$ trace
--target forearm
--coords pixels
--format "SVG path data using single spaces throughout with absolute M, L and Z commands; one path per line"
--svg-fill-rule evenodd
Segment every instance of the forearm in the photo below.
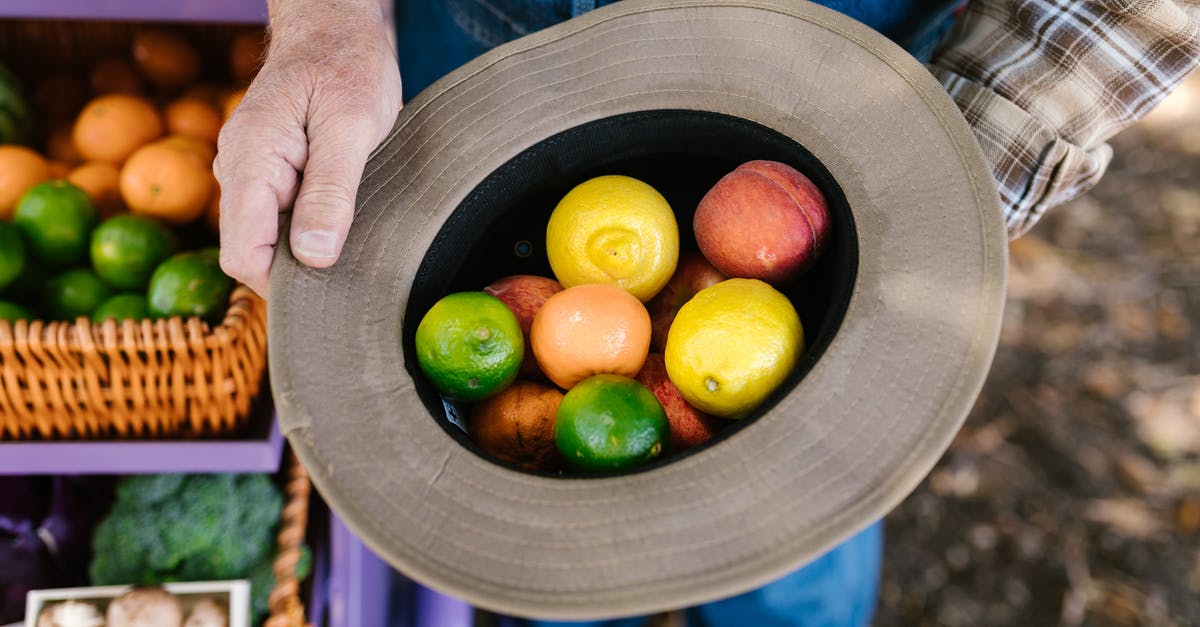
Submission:
M 1138 3 L 1120 3 L 1095 0 L 1069 3 L 1046 0 L 972 0 L 950 40 L 929 67 L 951 94 L 972 126 L 992 167 L 1004 206 L 1010 237 L 1016 237 L 1027 231 L 1048 209 L 1090 189 L 1104 173 L 1112 154 L 1105 141 L 1145 115 L 1200 63 L 1200 5 L 1182 0 L 1156 0 Z
M 272 34 L 272 41 L 294 34 L 309 33 L 315 30 L 315 26 L 334 27 L 329 30 L 338 30 L 336 26 L 341 23 L 349 22 L 357 26 L 363 19 L 380 24 L 385 30 L 393 51 L 396 47 L 396 39 L 393 0 L 267 0 L 268 20 L 268 27 Z

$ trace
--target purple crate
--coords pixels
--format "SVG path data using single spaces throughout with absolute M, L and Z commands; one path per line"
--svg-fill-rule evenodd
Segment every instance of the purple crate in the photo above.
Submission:
M 284 441 L 274 414 L 264 412 L 255 417 L 250 432 L 236 439 L 184 440 L 28 441 L 0 442 L 0 475 L 40 475 L 195 473 L 275 473 L 279 470 Z
M 121 20 L 126 21 L 256 23 L 266 23 L 266 0 L 3 0 L 0 4 L 0 18 L 77 19 Z
M 329 593 L 329 619 L 327 627 L 474 627 L 474 609 L 467 603 L 419 585 L 395 571 L 361 542 L 336 515 L 331 515 L 331 543 Z

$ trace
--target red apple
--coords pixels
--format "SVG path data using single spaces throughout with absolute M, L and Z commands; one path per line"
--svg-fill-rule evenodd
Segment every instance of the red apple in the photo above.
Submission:
M 681 253 L 675 272 L 669 281 L 659 293 L 646 304 L 652 323 L 652 333 L 651 344 L 652 350 L 664 351 L 669 329 L 679 309 L 698 292 L 727 278 L 697 251 L 687 251 Z
M 794 280 L 815 261 L 825 246 L 830 232 L 830 217 L 826 200 L 812 181 L 790 166 L 776 161 L 749 161 L 722 178 L 701 200 L 694 215 L 693 227 L 700 250 L 715 267 L 730 277 L 759 279 L 776 286 L 786 285 Z
M 515 314 L 523 333 L 526 348 L 519 376 L 523 378 L 543 378 L 542 374 L 536 363 L 530 343 L 530 329 L 535 315 L 549 297 L 563 289 L 557 281 L 544 277 L 532 275 L 513 275 L 496 280 L 482 290 L 496 297 L 506 304 Z
M 706 442 L 725 424 L 722 420 L 701 412 L 688 403 L 668 376 L 663 357 L 660 353 L 650 353 L 636 379 L 653 392 L 666 413 L 670 428 L 670 445 L 669 450 L 682 451 Z

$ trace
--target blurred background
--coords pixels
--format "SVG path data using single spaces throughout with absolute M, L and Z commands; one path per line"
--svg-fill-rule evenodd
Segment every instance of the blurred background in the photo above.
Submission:
M 954 443 L 924 482 L 887 520 L 886 554 L 877 625 L 990 625 L 1200 625 L 1200 72 L 1195 74 L 1146 118 L 1111 141 L 1115 155 L 1106 175 L 1092 192 L 1052 211 L 1032 232 L 1012 243 L 1008 295 L 1000 346 L 980 399 Z

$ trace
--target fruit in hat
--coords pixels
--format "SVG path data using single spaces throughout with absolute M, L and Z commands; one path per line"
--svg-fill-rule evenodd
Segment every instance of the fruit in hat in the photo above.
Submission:
M 556 388 L 540 383 L 519 380 L 500 392 L 473 406 L 468 423 L 468 432 L 475 443 L 486 452 L 500 460 L 533 470 L 554 471 L 561 463 L 554 438 L 555 414 L 564 395 Z
M 689 404 L 669 377 L 662 354 L 651 353 L 635 379 L 646 386 L 655 396 L 663 408 L 670 427 L 670 442 L 669 451 L 679 452 L 699 445 L 707 441 L 724 426 L 721 419 L 705 414 Z
M 609 472 L 636 468 L 660 456 L 669 437 L 669 428 L 666 415 L 654 395 L 645 386 L 630 378 L 611 374 L 599 374 L 583 380 L 565 394 L 557 410 L 555 428 L 555 443 L 565 462 L 571 469 L 582 472 Z
M 667 283 L 675 269 L 679 250 L 679 232 L 673 211 L 666 200 L 651 185 L 627 176 L 609 175 L 594 178 L 579 184 L 562 198 L 551 214 L 546 229 L 547 254 L 555 276 L 564 287 L 595 283 L 611 284 L 627 291 L 643 302 L 649 300 Z
M 701 200 L 694 215 L 693 227 L 700 250 L 715 267 L 729 277 L 756 278 L 777 286 L 788 284 L 814 263 L 824 248 L 830 232 L 830 220 L 827 202 L 815 184 L 799 171 L 781 162 L 759 160 L 745 163 L 718 181 Z
M 525 347 L 519 322 L 511 310 L 499 299 L 483 292 L 458 292 L 444 297 L 432 306 L 419 323 L 415 337 L 416 356 L 421 369 L 441 394 L 453 399 L 471 401 L 483 399 L 502 390 L 515 380 L 524 354 Z
M 681 254 L 676 270 L 664 288 L 652 299 L 645 304 L 652 320 L 652 349 L 660 352 L 664 350 L 669 330 L 679 309 L 699 291 L 728 278 L 714 267 L 698 251 L 687 251 Z
M 640 301 L 626 291 L 610 284 L 587 284 L 568 288 L 548 298 L 535 316 L 530 335 L 533 353 L 540 368 L 556 385 L 568 390 L 585 378 L 602 372 L 633 377 L 641 369 L 649 349 L 651 328 L 649 315 Z
M 668 336 L 664 358 L 668 374 L 687 402 L 702 411 L 719 417 L 738 418 L 750 412 L 769 396 L 790 374 L 804 347 L 803 330 L 799 316 L 788 298 L 761 280 L 736 278 L 724 281 L 701 291 L 680 309 Z
M 534 318 L 546 300 L 563 289 L 557 281 L 544 277 L 532 275 L 513 275 L 496 280 L 482 290 L 498 298 L 508 306 L 516 316 L 522 330 L 526 346 L 530 346 L 530 331 Z M 531 350 L 526 350 L 519 375 L 528 378 L 538 378 L 542 376 Z

